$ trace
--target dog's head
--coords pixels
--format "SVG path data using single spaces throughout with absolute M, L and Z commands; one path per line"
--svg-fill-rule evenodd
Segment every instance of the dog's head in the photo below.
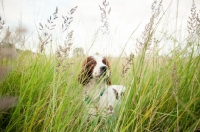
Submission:
M 83 63 L 81 73 L 79 75 L 78 79 L 79 83 L 83 84 L 84 85 L 88 84 L 91 79 L 93 78 L 100 79 L 102 78 L 106 80 L 107 85 L 111 85 L 110 76 L 110 67 L 109 63 L 106 58 L 98 55 L 93 55 L 95 56 L 90 56 L 85 59 Z

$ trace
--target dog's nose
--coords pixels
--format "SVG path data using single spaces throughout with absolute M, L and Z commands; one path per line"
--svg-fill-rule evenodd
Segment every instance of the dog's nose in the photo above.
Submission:
M 101 69 L 100 70 L 103 72 L 105 72 L 107 70 L 107 66 L 103 66 L 99 68 Z

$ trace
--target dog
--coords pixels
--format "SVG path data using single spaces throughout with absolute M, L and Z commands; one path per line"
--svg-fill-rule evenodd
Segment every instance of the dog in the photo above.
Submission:
M 99 55 L 93 55 L 95 56 L 90 56 L 85 59 L 82 65 L 82 69 L 81 72 L 78 77 L 78 82 L 84 86 L 83 95 L 83 99 L 85 103 L 89 105 L 88 110 L 87 109 L 89 116 L 89 120 L 94 118 L 98 116 L 99 114 L 104 117 L 109 115 L 113 115 L 114 113 L 115 107 L 124 93 L 126 88 L 124 86 L 120 85 L 111 85 L 111 81 L 110 76 L 111 76 L 110 65 L 107 59 L 106 58 Z

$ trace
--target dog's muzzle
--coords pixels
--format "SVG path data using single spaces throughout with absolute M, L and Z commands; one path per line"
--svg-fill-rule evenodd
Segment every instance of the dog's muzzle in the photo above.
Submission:
M 104 66 L 100 67 L 101 72 L 103 73 L 107 71 L 107 66 Z
M 107 66 L 104 66 L 100 67 L 100 69 L 101 75 L 99 76 L 109 77 L 110 76 L 110 72 Z

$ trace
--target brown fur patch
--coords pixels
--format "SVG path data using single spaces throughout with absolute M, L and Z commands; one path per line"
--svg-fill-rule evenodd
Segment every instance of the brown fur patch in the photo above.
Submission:
M 78 77 L 78 82 L 82 84 L 83 86 L 89 83 L 89 80 L 92 79 L 92 74 L 93 70 L 96 65 L 96 62 L 92 56 L 88 57 L 87 57 L 86 61 L 85 59 L 82 65 L 82 69 L 81 72 Z
M 119 99 L 119 95 L 117 91 L 118 90 L 113 89 L 114 91 L 115 96 L 117 100 Z
M 104 57 L 102 61 L 106 66 L 107 64 L 107 66 L 110 71 L 110 65 L 106 58 Z M 109 76 L 106 80 L 107 85 L 111 85 L 111 80 Z

